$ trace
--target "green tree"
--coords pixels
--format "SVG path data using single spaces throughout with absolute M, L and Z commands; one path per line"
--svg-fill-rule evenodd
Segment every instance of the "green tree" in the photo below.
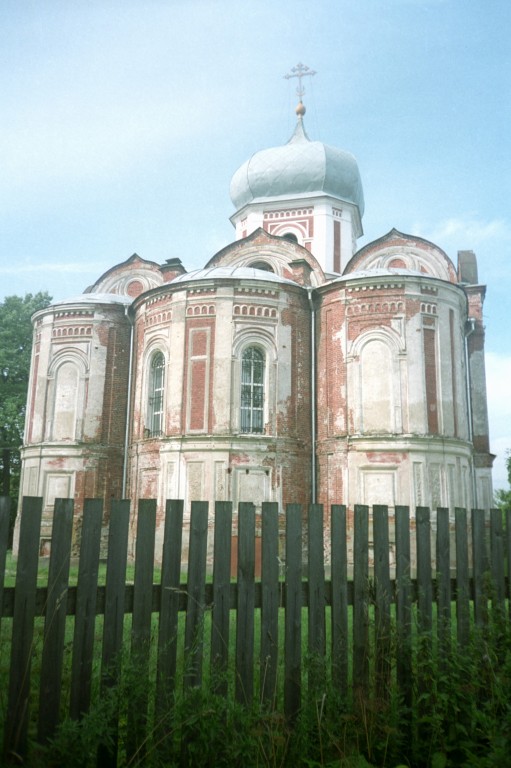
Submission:
M 507 490 L 503 489 L 498 489 L 495 493 L 494 502 L 495 500 L 496 507 L 504 511 L 511 508 L 511 450 L 506 452 L 507 459 L 506 460 L 506 466 L 508 477 L 508 483 L 510 487 Z
M 45 292 L 40 292 L 34 295 L 28 294 L 23 297 L 13 296 L 6 297 L 0 304 L 0 495 L 11 496 L 15 508 L 19 489 L 20 469 L 20 448 L 23 440 L 33 332 L 31 318 L 36 311 L 46 307 L 51 303 L 51 297 Z

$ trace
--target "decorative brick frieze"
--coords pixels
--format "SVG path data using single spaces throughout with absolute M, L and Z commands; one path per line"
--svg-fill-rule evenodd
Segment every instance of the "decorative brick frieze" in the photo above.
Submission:
M 404 303 L 400 301 L 395 302 L 381 301 L 383 302 L 359 303 L 348 305 L 346 310 L 348 315 L 383 314 L 395 314 L 404 312 Z
M 187 316 L 210 315 L 215 315 L 215 304 L 194 304 L 189 306 L 188 305 L 186 312 Z
M 81 337 L 85 336 L 88 337 L 92 336 L 93 325 L 81 326 L 72 326 L 56 327 L 52 329 L 52 335 L 53 339 L 58 339 L 62 338 L 67 339 L 70 337 Z
M 172 311 L 168 310 L 152 314 L 147 314 L 145 317 L 146 326 L 150 327 L 158 325 L 167 324 L 172 321 Z
M 55 320 L 58 320 L 68 318 L 88 317 L 93 318 L 95 313 L 94 310 L 76 309 L 78 310 L 66 309 L 60 310 L 55 310 L 53 315 Z
M 233 307 L 233 315 L 238 316 L 249 316 L 262 318 L 277 319 L 278 314 L 276 309 L 272 307 L 258 305 L 236 304 Z

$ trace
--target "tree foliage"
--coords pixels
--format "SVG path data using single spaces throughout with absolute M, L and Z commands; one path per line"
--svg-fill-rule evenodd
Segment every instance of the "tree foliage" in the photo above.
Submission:
M 48 306 L 51 302 L 51 298 L 47 292 L 39 292 L 34 295 L 27 293 L 24 297 L 14 296 L 6 297 L 0 304 L 0 495 L 10 495 L 15 499 L 18 493 L 20 469 L 20 457 L 19 450 L 22 443 L 25 421 L 28 382 L 29 378 L 33 332 L 31 318 L 35 312 Z
M 506 490 L 504 489 L 500 489 L 495 492 L 495 501 L 497 508 L 504 510 L 511 509 L 511 450 L 506 452 L 507 457 L 506 462 L 506 466 L 508 478 L 508 484 L 510 487 Z

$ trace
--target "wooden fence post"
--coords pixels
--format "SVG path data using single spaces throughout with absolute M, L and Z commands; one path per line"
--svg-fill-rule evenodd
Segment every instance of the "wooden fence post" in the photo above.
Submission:
M 254 652 L 254 606 L 255 548 L 255 505 L 251 502 L 240 502 L 238 516 L 238 545 L 237 590 L 236 642 L 235 695 L 237 701 L 246 704 L 251 704 L 253 696 L 253 680 L 254 672 L 253 668 Z
M 493 612 L 496 617 L 503 618 L 505 611 L 505 586 L 504 563 L 504 548 L 503 515 L 502 510 L 498 509 L 490 509 L 491 535 L 491 557 L 490 561 L 491 565 L 492 583 L 492 602 Z
M 440 662 L 444 669 L 450 657 L 451 645 L 451 605 L 450 550 L 449 508 L 438 508 L 437 513 L 436 571 L 437 587 L 437 621 Z
M 262 502 L 262 560 L 261 583 L 261 638 L 260 655 L 261 677 L 261 700 L 273 708 L 276 702 L 277 690 L 278 638 L 279 631 L 278 620 L 280 594 L 279 589 L 279 535 L 278 504 L 274 502 Z
M 216 694 L 226 696 L 228 692 L 228 661 L 230 626 L 230 581 L 232 534 L 232 521 L 233 517 L 232 502 L 220 502 L 216 501 L 215 506 L 213 580 L 213 598 L 211 640 L 211 670 L 213 690 Z
M 285 715 L 290 721 L 294 721 L 300 709 L 301 703 L 301 631 L 302 591 L 301 587 L 302 571 L 302 507 L 298 504 L 289 504 L 286 508 L 286 546 L 285 569 L 285 632 L 284 647 L 285 661 L 284 684 L 284 705 Z
M 38 741 L 44 743 L 54 735 L 59 719 L 60 699 L 67 607 L 67 603 L 74 505 L 73 499 L 56 499 L 54 507 L 48 580 L 48 590 L 45 617 L 43 646 L 41 664 L 39 699 Z
M 183 515 L 183 500 L 167 500 L 166 506 L 160 589 L 156 692 L 155 719 L 156 741 L 159 745 L 159 752 L 165 753 L 168 744 L 170 728 L 169 715 L 173 705 L 176 682 L 179 604 L 181 593 L 181 562 Z
M 24 497 L 22 504 L 19 547 L 16 576 L 14 610 L 12 633 L 9 690 L 4 735 L 4 748 L 7 755 L 15 753 L 24 756 L 27 751 L 31 662 L 33 647 L 35 605 L 40 542 L 40 531 L 42 512 L 42 499 L 35 497 Z
M 511 509 L 506 509 L 506 538 L 505 545 L 507 568 L 507 593 L 509 617 L 511 618 Z
M 470 636 L 470 600 L 469 577 L 468 542 L 468 537 L 467 514 L 466 510 L 461 508 L 455 508 L 455 535 L 456 557 L 456 601 L 457 635 L 458 647 L 463 648 L 468 645 Z
M 308 522 L 308 561 L 307 568 L 308 590 L 308 651 L 309 671 L 308 694 L 310 698 L 323 693 L 326 676 L 325 658 L 326 648 L 325 590 L 324 554 L 323 505 L 316 504 L 309 507 Z
M 432 640 L 432 604 L 433 600 L 432 579 L 431 544 L 431 529 L 430 510 L 426 507 L 416 507 L 417 571 L 418 631 L 419 631 L 417 657 L 418 724 L 418 730 L 421 743 L 427 743 L 431 736 L 432 725 L 427 718 L 428 709 L 427 696 L 430 689 L 431 662 L 433 645 Z
M 432 628 L 432 599 L 433 595 L 432 586 L 431 543 L 431 535 L 430 512 L 429 507 L 417 507 L 416 514 L 417 558 L 417 581 L 418 603 L 418 619 L 419 631 L 426 635 L 430 635 Z
M 332 505 L 331 510 L 331 636 L 332 658 L 332 682 L 342 697 L 346 697 L 348 693 L 348 574 L 346 524 L 346 505 Z
M 101 672 L 101 694 L 103 698 L 108 690 L 113 690 L 120 680 L 121 657 L 123 640 L 125 587 L 130 508 L 130 500 L 112 501 L 109 523 L 107 566 L 105 590 L 105 604 Z M 98 762 L 101 768 L 114 768 L 117 764 L 117 750 L 118 716 L 111 720 L 112 742 L 113 746 L 101 745 L 98 752 Z
M 185 625 L 185 660 L 184 687 L 200 686 L 202 680 L 204 613 L 207 540 L 208 526 L 208 502 L 192 502 L 191 507 L 189 557 L 187 593 L 187 605 Z
M 396 564 L 396 612 L 397 634 L 397 651 L 396 672 L 397 682 L 403 698 L 403 702 L 408 711 L 411 712 L 413 687 L 412 674 L 412 599 L 411 566 L 410 517 L 409 506 L 395 506 Z M 410 717 L 407 717 L 408 728 L 411 724 Z
M 99 499 L 85 499 L 81 529 L 78 577 L 76 595 L 70 703 L 70 716 L 76 720 L 89 710 L 90 703 L 94 648 L 94 637 L 96 621 L 97 590 L 99 565 L 103 505 L 103 501 Z
M 373 510 L 374 564 L 375 598 L 376 691 L 377 697 L 387 701 L 390 694 L 391 659 L 391 621 L 390 613 L 391 593 L 389 551 L 390 547 L 389 540 L 388 506 L 374 505 Z
M 136 545 L 131 642 L 131 654 L 129 675 L 134 684 L 130 687 L 131 693 L 128 705 L 128 735 L 127 754 L 129 761 L 142 763 L 144 759 L 148 706 L 149 664 L 151 633 L 152 601 L 152 588 L 154 576 L 154 568 L 156 517 L 156 499 L 140 499 L 138 503 L 137 532 Z
M 368 564 L 368 532 L 369 508 L 365 505 L 355 505 L 354 514 L 354 554 L 353 601 L 353 685 L 355 693 L 362 698 L 368 693 L 369 669 L 368 602 L 369 598 L 368 591 L 369 586 L 368 579 L 369 575 Z
M 474 580 L 474 616 L 476 625 L 481 628 L 487 624 L 488 618 L 488 589 L 486 574 L 488 570 L 488 561 L 486 543 L 485 518 L 484 510 L 478 509 L 473 509 L 471 517 L 472 527 L 473 576 Z

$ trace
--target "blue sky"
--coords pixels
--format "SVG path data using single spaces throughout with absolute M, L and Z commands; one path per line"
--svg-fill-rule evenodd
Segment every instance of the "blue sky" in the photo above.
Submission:
M 57 300 L 80 293 L 107 269 L 134 253 L 156 262 L 179 256 L 187 269 L 198 268 L 233 238 L 229 181 L 236 168 L 258 149 L 284 143 L 293 131 L 296 82 L 282 77 L 300 60 L 318 72 L 305 83 L 306 127 L 310 137 L 354 152 L 360 166 L 366 204 L 362 245 L 394 228 L 434 240 L 455 262 L 458 249 L 473 249 L 478 257 L 480 281 L 488 286 L 485 313 L 492 450 L 498 455 L 494 477 L 496 487 L 507 485 L 503 457 L 511 445 L 510 247 L 511 6 L 506 0 L 149 0 L 1 0 L 0 17 L 0 296 L 47 290 Z

